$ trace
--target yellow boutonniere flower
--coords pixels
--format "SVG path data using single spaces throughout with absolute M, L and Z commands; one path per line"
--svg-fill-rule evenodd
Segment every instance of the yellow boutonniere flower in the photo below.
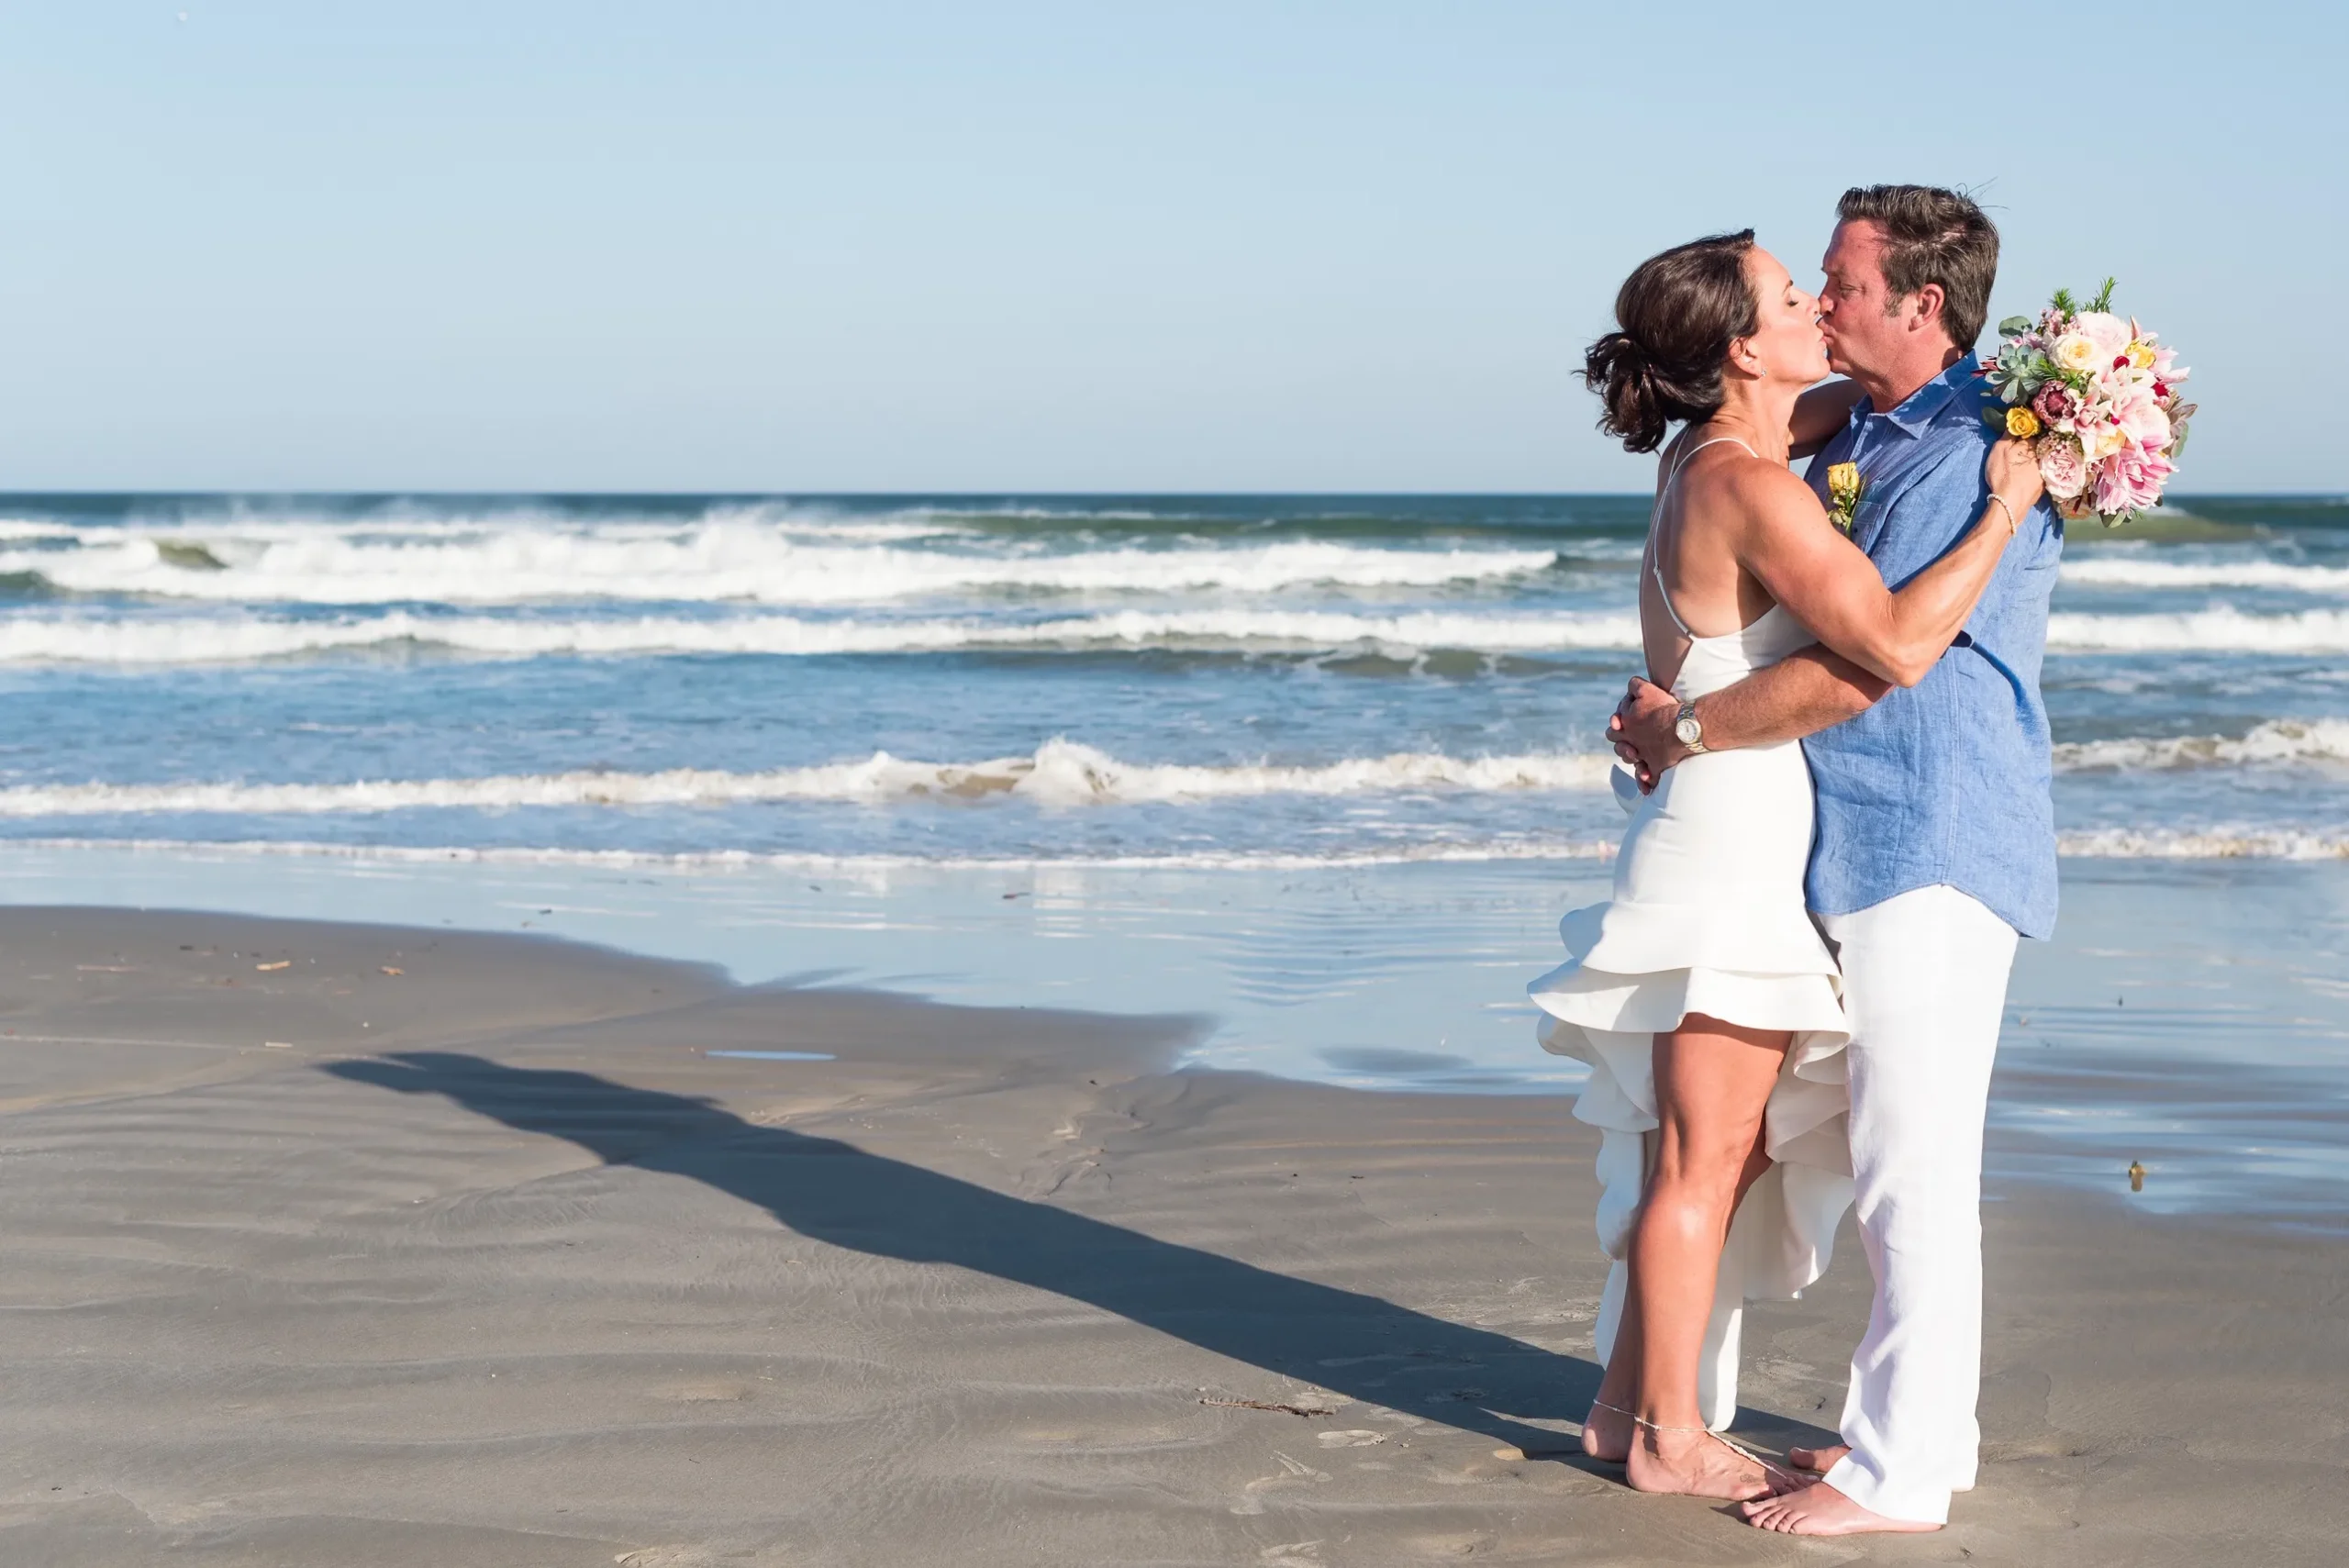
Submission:
M 2041 434 L 2042 423 L 2030 408 L 2019 405 L 2008 409 L 2005 418 L 2005 428 L 2009 436 L 2027 439 Z
M 1864 482 L 1855 462 L 1831 464 L 1827 477 L 1831 506 L 1831 519 L 1839 529 L 1848 535 L 1852 532 L 1856 512 L 1864 488 Z

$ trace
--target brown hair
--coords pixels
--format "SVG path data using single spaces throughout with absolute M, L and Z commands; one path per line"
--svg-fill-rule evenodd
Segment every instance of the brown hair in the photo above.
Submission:
M 1744 269 L 1753 230 L 1701 238 L 1643 261 L 1622 284 L 1614 307 L 1620 328 L 1601 337 L 1587 349 L 1583 377 L 1605 405 L 1598 426 L 1633 452 L 1652 452 L 1661 445 L 1672 422 L 1709 419 L 1722 405 L 1724 364 L 1732 340 L 1756 331 L 1759 312 Z
M 1973 199 L 1951 190 L 1915 184 L 1880 184 L 1848 189 L 1838 204 L 1839 217 L 1845 222 L 1863 220 L 1876 224 L 1885 239 L 1880 265 L 1895 304 L 1929 284 L 1940 284 L 1944 295 L 1942 320 L 1954 347 L 1969 350 L 1983 329 L 1996 277 L 1999 246 L 1998 231 Z

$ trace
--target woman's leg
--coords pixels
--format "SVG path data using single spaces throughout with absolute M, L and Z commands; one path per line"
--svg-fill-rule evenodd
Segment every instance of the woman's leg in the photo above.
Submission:
M 1740 1499 L 1767 1495 L 1776 1484 L 1768 1469 L 1705 1434 L 1697 1396 L 1698 1363 L 1713 1304 L 1720 1258 L 1737 1201 L 1766 1164 L 1760 1149 L 1765 1106 L 1791 1037 L 1689 1014 L 1676 1031 L 1655 1038 L 1654 1070 L 1659 1121 L 1655 1162 L 1633 1231 L 1627 1325 L 1637 1322 L 1636 1410 L 1642 1424 L 1627 1457 L 1629 1479 L 1636 1489 Z
M 1631 1413 L 1639 1409 L 1639 1374 L 1642 1358 L 1642 1326 L 1637 1306 L 1638 1273 L 1635 1264 L 1627 1264 L 1626 1300 L 1599 1390 L 1583 1428 L 1582 1445 L 1586 1454 L 1609 1462 L 1620 1463 L 1627 1459 L 1636 1429 Z M 1771 1166 L 1763 1129 L 1759 1126 L 1740 1176 L 1731 1207 L 1732 1218 L 1750 1188 Z M 1649 1150 L 1652 1173 L 1653 1151 Z

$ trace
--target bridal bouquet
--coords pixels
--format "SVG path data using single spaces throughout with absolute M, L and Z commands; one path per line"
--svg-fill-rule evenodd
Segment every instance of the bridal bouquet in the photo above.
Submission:
M 2058 290 L 2039 317 L 2015 317 L 2000 322 L 1998 352 L 1983 369 L 2006 407 L 1985 415 L 2010 435 L 2032 440 L 2049 495 L 2067 518 L 2096 513 L 2107 527 L 2117 527 L 2158 503 L 2184 447 L 2194 405 L 2182 402 L 2179 390 L 2189 372 L 2175 364 L 2174 350 L 2156 344 L 2156 335 L 2110 313 L 2114 280 L 2107 279 L 2098 298 L 2082 308 L 2066 290 Z

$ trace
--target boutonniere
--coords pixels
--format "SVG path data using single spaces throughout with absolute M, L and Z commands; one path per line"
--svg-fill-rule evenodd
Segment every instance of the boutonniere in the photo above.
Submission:
M 1865 482 L 1855 462 L 1831 464 L 1828 472 L 1827 482 L 1831 504 L 1830 516 L 1834 526 L 1848 536 L 1853 532 L 1856 514 L 1865 488 Z

